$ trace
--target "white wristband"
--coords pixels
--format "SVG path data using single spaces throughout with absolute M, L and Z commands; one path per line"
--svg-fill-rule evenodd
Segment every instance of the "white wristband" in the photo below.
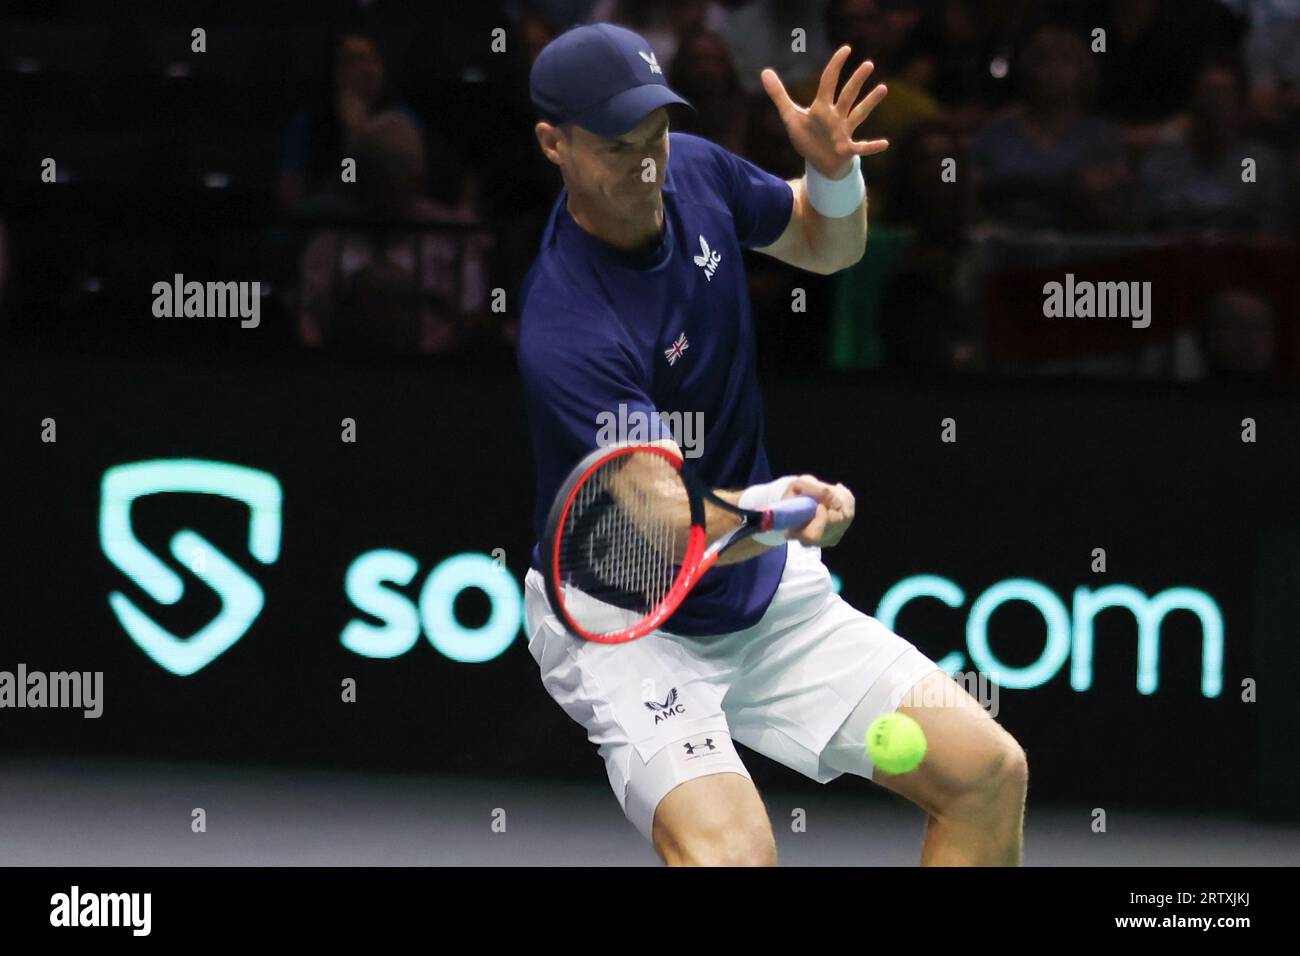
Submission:
M 837 180 L 831 180 L 806 163 L 806 195 L 813 208 L 825 218 L 841 218 L 850 215 L 858 209 L 865 197 L 865 182 L 860 170 L 861 158 L 855 154 L 849 173 Z
M 776 479 L 768 483 L 751 486 L 742 493 L 738 501 L 740 507 L 750 510 L 758 510 L 783 498 L 788 487 L 798 476 L 788 475 Z M 785 530 L 775 530 L 754 534 L 754 540 L 767 546 L 779 546 L 787 540 Z

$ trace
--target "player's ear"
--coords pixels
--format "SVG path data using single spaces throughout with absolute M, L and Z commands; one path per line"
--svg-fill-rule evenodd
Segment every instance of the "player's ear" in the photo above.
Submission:
M 543 154 L 552 162 L 559 165 L 559 157 L 557 145 L 560 138 L 568 135 L 563 125 L 555 125 L 543 118 L 535 124 L 534 130 Z

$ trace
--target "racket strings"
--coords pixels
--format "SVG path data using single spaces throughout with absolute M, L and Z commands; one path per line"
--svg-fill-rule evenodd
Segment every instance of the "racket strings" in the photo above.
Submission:
M 589 476 L 574 496 L 560 540 L 560 580 L 602 603 L 604 607 L 586 607 L 579 601 L 567 601 L 569 610 L 582 626 L 609 633 L 632 625 L 657 608 L 668 594 L 676 578 L 676 556 L 688 530 L 674 522 L 671 491 L 682 483 L 672 466 L 658 456 L 633 454 L 613 459 Z M 612 614 L 610 605 L 627 613 Z

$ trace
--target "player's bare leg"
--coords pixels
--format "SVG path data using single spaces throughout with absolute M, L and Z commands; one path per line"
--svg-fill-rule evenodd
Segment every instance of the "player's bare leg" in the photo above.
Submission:
M 912 801 L 929 814 L 920 865 L 1016 866 L 1020 864 L 1028 765 L 1022 747 L 963 688 L 940 670 L 923 679 L 898 710 L 919 722 L 928 741 L 925 759 L 915 771 L 894 776 L 877 769 L 872 780 Z M 917 701 L 942 700 L 949 705 L 917 706 Z
M 716 773 L 686 781 L 671 791 L 660 801 L 654 816 L 652 841 L 661 858 L 670 866 L 775 866 L 777 861 L 776 845 L 766 809 L 752 781 L 739 773 Z

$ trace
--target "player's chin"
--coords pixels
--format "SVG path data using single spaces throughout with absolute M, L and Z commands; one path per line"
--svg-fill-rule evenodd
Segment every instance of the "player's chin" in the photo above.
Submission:
M 656 204 L 660 191 L 660 184 L 654 183 L 645 185 L 637 183 L 626 187 L 619 196 L 622 200 L 632 206 L 637 207 Z

